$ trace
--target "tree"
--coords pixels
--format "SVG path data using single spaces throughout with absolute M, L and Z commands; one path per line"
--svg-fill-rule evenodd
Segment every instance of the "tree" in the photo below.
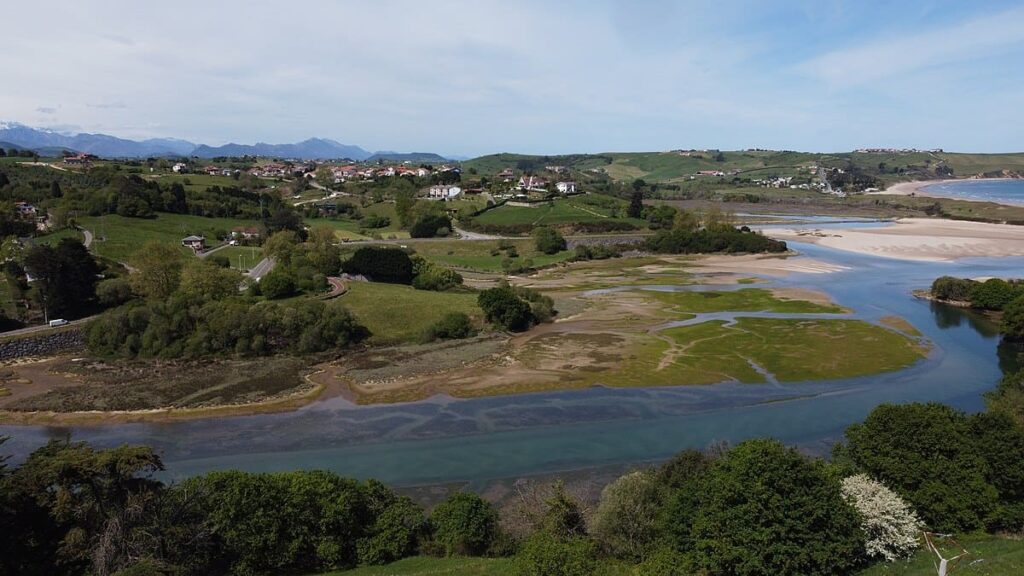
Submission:
M 96 287 L 100 267 L 82 243 L 75 239 L 65 238 L 54 248 L 43 245 L 33 247 L 26 251 L 24 259 L 25 270 L 35 279 L 35 295 L 46 312 L 51 316 L 67 316 L 78 317 L 84 314 L 96 300 Z
M 933 281 L 931 288 L 931 294 L 935 299 L 959 302 L 969 302 L 971 299 L 971 294 L 974 289 L 979 283 L 970 279 L 962 279 L 949 276 L 942 276 Z
M 297 289 L 295 280 L 291 274 L 285 269 L 274 269 L 259 280 L 259 292 L 268 299 L 273 300 L 290 296 L 295 293 Z
M 992 278 L 975 286 L 972 290 L 970 296 L 971 306 L 988 310 L 1000 311 L 1013 300 L 1018 296 L 1019 292 L 1015 286 L 1004 280 L 997 278 Z
M 175 292 L 181 284 L 181 273 L 184 266 L 185 256 L 181 250 L 176 246 L 155 241 L 149 241 L 139 250 L 131 256 L 130 263 L 134 271 L 129 277 L 134 290 L 145 298 L 152 299 L 165 299 Z
M 850 573 L 855 568 L 862 543 L 858 519 L 854 510 L 843 501 L 839 482 L 826 472 L 823 463 L 809 459 L 773 440 L 752 440 L 741 443 L 727 453 L 709 473 L 694 526 L 696 561 L 702 569 L 714 574 L 747 575 L 774 574 L 829 575 Z
M 242 278 L 240 273 L 229 268 L 223 268 L 210 261 L 201 259 L 196 259 L 189 262 L 182 270 L 180 284 L 180 291 L 184 294 L 199 300 L 218 300 L 238 294 Z
M 967 419 L 964 414 L 942 404 L 883 405 L 876 407 L 862 423 L 851 426 L 846 431 L 847 445 L 845 452 L 859 468 L 885 484 L 906 499 L 917 511 L 930 529 L 946 532 L 967 531 L 982 527 L 986 518 L 997 506 L 998 493 L 986 480 L 986 463 L 976 450 L 971 438 Z
M 132 548 L 138 536 L 137 529 L 147 522 L 147 515 L 159 495 L 161 484 L 148 476 L 164 469 L 159 456 L 149 447 L 127 446 L 106 450 L 95 450 L 86 444 L 55 440 L 33 452 L 25 462 L 3 480 L 2 491 L 15 507 L 18 538 L 4 538 L 5 554 L 0 554 L 0 572 L 14 574 L 88 573 L 107 576 L 133 564 Z
M 530 304 L 520 298 L 511 286 L 500 286 L 482 291 L 478 297 L 478 304 L 485 314 L 487 320 L 507 330 L 516 331 L 522 331 L 529 328 L 533 320 L 533 316 Z
M 1000 326 L 1001 332 L 1011 339 L 1016 340 L 1024 340 L 1024 295 L 1016 297 L 1005 306 L 1003 315 Z
M 566 249 L 567 245 L 565 238 L 556 230 L 545 226 L 541 226 L 534 229 L 532 233 L 535 243 L 536 250 L 549 255 L 555 254 Z
M 343 262 L 341 268 L 345 273 L 366 276 L 374 281 L 381 282 L 404 284 L 410 284 L 414 277 L 414 269 L 412 259 L 405 251 L 397 248 L 378 246 L 364 246 L 356 250 L 349 259 Z
M 464 313 L 460 312 L 450 312 L 428 328 L 424 338 L 427 342 L 439 339 L 460 339 L 472 336 L 475 332 L 470 317 Z
M 883 484 L 872 479 L 866 473 L 844 478 L 842 485 L 843 495 L 847 502 L 857 510 L 861 520 L 861 528 L 865 535 L 865 552 L 869 558 L 881 558 L 890 562 L 900 559 L 909 558 L 919 545 L 919 538 L 923 525 L 910 505 Z
M 273 234 L 265 241 L 262 250 L 265 257 L 273 259 L 279 263 L 286 266 L 290 263 L 292 258 L 297 252 L 299 247 L 300 241 L 298 234 L 291 230 L 284 230 Z
M 662 502 L 662 495 L 653 473 L 645 471 L 635 471 L 621 477 L 603 489 L 593 523 L 593 531 L 596 538 L 612 555 L 633 560 L 643 560 L 654 546 L 657 533 L 657 522 Z
M 309 260 L 318 271 L 326 276 L 334 276 L 339 273 L 341 260 L 340 251 L 336 243 L 335 231 L 331 228 L 326 226 L 316 226 L 310 230 L 306 245 L 306 253 Z
M 482 555 L 489 547 L 497 535 L 498 514 L 491 504 L 474 493 L 461 492 L 451 496 L 436 507 L 430 517 L 430 521 L 434 529 L 434 539 L 443 547 L 447 555 L 463 554 L 468 555 Z
M 633 193 L 626 213 L 629 218 L 641 218 L 643 211 L 643 194 L 642 190 L 636 189 Z
M 998 492 L 999 504 L 995 511 L 986 521 L 988 529 L 1012 532 L 1018 532 L 1024 528 L 1024 429 L 1006 412 L 997 411 L 976 414 L 969 417 L 969 428 L 975 450 L 986 462 L 986 479 Z

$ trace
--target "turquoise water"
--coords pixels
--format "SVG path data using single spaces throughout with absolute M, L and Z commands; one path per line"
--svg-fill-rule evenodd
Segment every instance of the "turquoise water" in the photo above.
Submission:
M 50 438 L 68 435 L 106 447 L 128 442 L 154 445 L 166 460 L 169 478 L 179 478 L 212 470 L 234 468 L 257 471 L 321 468 L 360 478 L 375 477 L 399 486 L 464 481 L 480 485 L 496 479 L 663 459 L 686 447 L 704 447 L 714 441 L 735 441 L 757 436 L 771 436 L 814 453 L 825 453 L 849 424 L 859 421 L 878 403 L 936 400 L 970 411 L 983 409 L 982 394 L 1001 378 L 999 337 L 991 323 L 972 313 L 912 298 L 911 290 L 928 286 L 936 276 L 1016 276 L 1024 263 L 1022 258 L 964 260 L 954 263 L 907 262 L 840 252 L 817 246 L 794 243 L 793 247 L 810 256 L 850 268 L 834 274 L 796 274 L 775 283 L 821 289 L 868 321 L 894 314 L 907 318 L 936 345 L 930 357 L 903 371 L 878 376 L 834 381 L 747 385 L 731 383 L 707 386 L 588 390 L 465 400 L 442 398 L 399 405 L 359 407 L 337 397 L 293 412 L 165 424 L 133 424 L 86 428 L 0 426 L 0 434 L 14 436 L 4 448 L 21 456 Z
M 988 201 L 1013 205 L 1024 205 L 1024 179 L 979 179 L 940 183 L 926 186 L 921 190 L 926 193 L 938 196 L 978 201 Z

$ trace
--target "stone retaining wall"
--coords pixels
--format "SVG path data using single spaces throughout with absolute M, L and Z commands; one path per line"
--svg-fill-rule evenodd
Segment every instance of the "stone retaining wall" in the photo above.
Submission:
M 79 329 L 73 329 L 36 336 L 29 336 L 0 343 L 0 361 L 8 361 L 26 357 L 50 356 L 74 350 L 83 348 L 85 344 L 84 333 Z

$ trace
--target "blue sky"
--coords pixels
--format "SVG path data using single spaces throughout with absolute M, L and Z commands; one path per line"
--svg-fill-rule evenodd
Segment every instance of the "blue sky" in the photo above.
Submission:
M 865 146 L 934 147 L 963 151 L 1024 151 L 1024 4 L 1018 1 L 965 2 L 777 1 L 766 2 L 570 1 L 566 2 L 412 1 L 173 2 L 159 5 L 138 1 L 72 2 L 48 0 L 43 4 L 20 2 L 4 8 L 4 40 L 0 55 L 0 119 L 70 131 L 103 132 L 125 137 L 178 137 L 209 144 L 296 141 L 317 135 L 368 148 L 475 155 L 497 152 L 552 153 L 753 147 L 837 152 Z

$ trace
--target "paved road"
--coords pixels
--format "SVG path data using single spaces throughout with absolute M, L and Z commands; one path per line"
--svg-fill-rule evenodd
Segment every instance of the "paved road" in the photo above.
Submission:
M 226 242 L 216 247 L 198 254 L 198 258 L 206 258 L 207 256 L 227 247 L 231 245 Z
M 0 332 L 0 337 L 28 335 L 39 332 L 54 331 L 58 330 L 63 327 L 51 328 L 49 325 L 45 324 L 44 325 L 32 326 L 20 329 L 3 332 Z M 98 315 L 91 316 L 71 321 L 66 326 L 72 326 L 84 324 L 98 317 Z
M 462 229 L 453 224 L 453 229 L 455 233 L 459 235 L 460 239 L 467 240 L 494 240 L 503 239 L 503 236 L 491 235 L 473 232 Z
M 276 263 L 272 259 L 264 258 L 251 269 L 247 272 L 247 276 L 254 279 L 260 279 L 272 270 Z

